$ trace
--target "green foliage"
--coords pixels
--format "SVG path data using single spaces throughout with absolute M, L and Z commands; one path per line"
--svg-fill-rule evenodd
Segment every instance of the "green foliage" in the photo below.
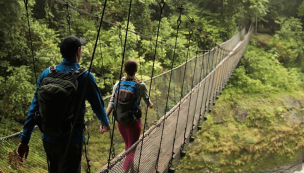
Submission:
M 303 16 L 304 14 L 304 1 L 303 1 L 300 6 L 299 9 L 299 13 L 298 14 L 299 16 Z
M 269 47 L 273 47 L 275 48 L 271 48 L 273 52 L 277 52 L 280 56 L 277 57 L 277 59 L 285 64 L 285 66 L 289 66 L 293 67 L 297 66 L 302 65 L 304 50 L 302 44 L 303 46 L 303 37 L 302 24 L 299 19 L 295 18 L 287 18 L 283 19 L 279 22 L 281 26 L 281 30 L 277 32 L 274 36 L 269 45 Z
M 230 84 L 229 83 L 228 88 L 235 88 L 237 92 L 243 93 L 262 93 L 277 92 L 280 90 L 290 91 L 299 88 L 302 84 L 301 80 L 301 76 L 297 69 L 293 68 L 288 69 L 282 66 L 282 65 L 276 58 L 276 54 L 271 53 L 264 50 L 249 45 L 245 54 L 243 58 L 241 59 L 239 68 L 237 68 L 232 76 Z
M 32 75 L 30 72 L 29 67 L 25 66 L 15 67 L 10 66 L 7 71 L 12 73 L 12 75 L 8 77 L 7 78 L 5 83 L 0 83 L 0 94 L 3 95 L 3 100 L 1 108 L 2 108 L 1 112 L 3 113 L 4 117 L 13 117 L 17 119 L 22 119 L 23 115 L 27 112 L 28 106 L 31 102 L 35 89 L 35 85 L 34 85 L 30 82 L 32 79 Z

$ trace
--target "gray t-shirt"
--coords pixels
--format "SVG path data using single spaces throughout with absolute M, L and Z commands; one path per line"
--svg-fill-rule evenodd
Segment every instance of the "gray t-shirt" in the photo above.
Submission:
M 140 86 L 138 101 L 138 108 L 141 109 L 141 105 L 140 103 L 142 97 L 146 105 L 150 106 L 152 103 L 149 97 L 149 96 L 146 84 L 142 82 L 141 81 Z M 119 82 L 120 81 L 116 82 L 113 88 L 113 89 L 112 93 L 108 107 L 116 108 L 114 106 L 114 97 L 115 91 Z M 125 80 L 125 77 L 124 77 L 120 80 Z

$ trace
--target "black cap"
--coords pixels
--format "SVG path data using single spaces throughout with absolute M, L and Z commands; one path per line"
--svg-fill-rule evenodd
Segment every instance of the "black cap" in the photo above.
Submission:
M 60 51 L 64 58 L 73 58 L 75 54 L 75 51 L 82 45 L 86 44 L 88 42 L 85 39 L 79 38 L 75 36 L 67 36 L 61 41 L 60 46 Z

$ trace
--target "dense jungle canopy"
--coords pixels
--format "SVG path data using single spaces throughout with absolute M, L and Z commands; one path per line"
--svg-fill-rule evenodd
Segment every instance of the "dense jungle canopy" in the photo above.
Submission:
M 62 59 L 58 47 L 60 40 L 70 33 L 88 40 L 88 44 L 84 47 L 81 65 L 88 68 L 91 60 L 97 34 L 98 19 L 83 13 L 84 12 L 101 17 L 103 1 L 91 0 L 86 1 L 78 0 L 72 0 L 67 3 L 83 11 L 79 11 L 65 6 L 64 2 L 53 0 L 37 1 L 33 0 L 25 1 L 20 0 L 14 1 L 5 0 L 0 2 L 2 7 L 0 20 L 2 25 L 0 31 L 1 36 L 0 55 L 1 60 L 0 79 L 0 114 L 2 119 L 11 118 L 22 123 L 28 110 L 35 89 L 36 79 L 44 69 L 54 64 L 60 63 Z M 206 36 L 218 44 L 228 39 L 249 21 L 267 14 L 269 4 L 267 0 L 233 1 L 211 1 L 180 1 L 186 11 L 204 31 L 205 35 L 201 34 L 202 42 L 200 49 L 207 49 L 213 46 Z M 97 47 L 92 66 L 92 71 L 104 96 L 108 95 L 114 82 L 119 78 L 125 31 L 116 26 L 103 22 Z M 159 39 L 167 43 L 158 47 L 158 52 L 156 59 L 155 74 L 169 70 L 176 32 L 176 23 L 179 13 L 174 1 L 167 1 L 165 6 L 160 31 Z M 147 0 L 145 1 L 134 1 L 131 9 L 130 29 L 155 40 L 160 10 L 156 0 Z M 150 78 L 155 43 L 149 39 L 133 34 L 129 34 L 125 54 L 126 58 L 135 58 L 141 63 L 140 75 L 142 79 Z M 116 0 L 108 3 L 105 12 L 104 19 L 125 28 L 128 10 L 128 2 Z M 177 46 L 187 48 L 187 39 L 191 22 L 184 16 L 182 16 Z M 179 49 L 177 55 L 175 67 L 185 61 L 185 49 Z M 27 13 L 24 2 L 27 2 L 31 34 L 28 30 Z M 195 37 L 194 36 L 191 47 L 195 49 L 198 44 Z M 274 14 L 268 18 L 275 21 L 279 14 Z M 286 13 L 295 13 L 290 15 L 296 15 L 296 12 L 287 10 Z M 281 10 L 274 4 L 275 12 Z M 293 3 L 295 8 L 299 3 Z M 193 34 L 198 34 L 196 30 Z M 196 55 L 192 52 L 191 56 Z
M 193 25 L 195 36 L 191 37 L 191 49 L 206 50 L 229 39 L 236 33 L 251 23 L 257 24 L 255 30 L 259 33 L 252 35 L 252 40 L 238 66 L 219 100 L 214 114 L 209 114 L 203 130 L 198 135 L 199 141 L 187 157 L 187 161 L 183 160 L 180 170 L 196 170 L 206 169 L 216 172 L 230 169 L 233 172 L 251 171 L 257 168 L 251 165 L 249 157 L 243 158 L 235 156 L 232 165 L 227 160 L 231 152 L 238 152 L 247 146 L 251 152 L 250 146 L 264 140 L 261 136 L 258 140 L 253 137 L 252 130 L 261 128 L 273 123 L 278 123 L 281 116 L 289 110 L 284 107 L 276 107 L 272 113 L 264 115 L 265 110 L 258 103 L 255 110 L 247 109 L 250 121 L 241 122 L 237 121 L 227 126 L 224 136 L 228 133 L 230 137 L 221 138 L 222 132 L 213 124 L 222 124 L 215 117 L 220 114 L 230 114 L 224 111 L 228 109 L 237 110 L 238 106 L 250 100 L 256 100 L 262 102 L 268 99 L 272 101 L 280 99 L 280 95 L 284 94 L 304 98 L 304 38 L 303 25 L 304 4 L 302 0 L 178 0 L 185 10 L 202 30 L 201 34 Z M 48 67 L 62 61 L 58 46 L 61 39 L 70 34 L 85 38 L 88 42 L 83 49 L 81 66 L 89 68 L 97 36 L 97 31 L 100 20 L 95 16 L 101 17 L 104 1 L 92 0 L 68 0 L 68 8 L 63 1 L 55 0 L 1 0 L 0 24 L 0 138 L 21 130 L 36 88 L 36 81 L 42 71 Z M 124 42 L 126 21 L 130 2 L 121 0 L 108 1 L 104 17 L 109 23 L 103 22 L 98 41 L 91 70 L 104 97 L 110 94 L 113 85 L 119 78 Z M 130 24 L 130 29 L 141 34 L 129 33 L 126 46 L 125 58 L 135 58 L 140 64 L 138 76 L 141 80 L 149 79 L 151 75 L 154 53 L 156 35 L 160 12 L 158 0 L 134 0 L 132 6 Z M 158 45 L 154 70 L 156 75 L 170 69 L 179 12 L 174 1 L 166 0 L 160 27 L 159 39 L 165 43 Z M 179 32 L 175 67 L 179 65 L 185 61 L 191 22 L 183 14 Z M 202 153 L 224 153 L 227 158 L 219 161 L 222 166 L 229 165 L 222 169 L 209 163 L 201 164 L 202 160 L 196 163 L 195 158 Z M 304 146 L 304 139 L 300 138 L 290 139 L 295 141 L 296 148 L 286 147 L 280 155 L 287 155 L 292 160 L 294 150 L 301 150 Z M 301 133 L 300 125 L 286 125 L 285 131 Z M 241 134 L 235 134 L 236 130 L 248 131 L 247 138 L 244 138 L 245 144 L 237 140 L 243 139 Z M 244 146 L 230 150 L 235 143 Z M 235 168 L 235 167 L 249 164 L 249 167 Z M 251 120 L 250 115 L 259 115 Z M 263 146 L 255 150 L 262 152 Z M 251 159 L 261 157 L 255 154 Z M 29 33 L 28 14 L 31 32 Z M 195 56 L 195 52 L 191 52 L 190 56 Z M 270 140 L 275 136 L 267 136 Z M 72 6 L 82 10 L 75 10 Z M 232 141 L 223 140 L 228 138 Z

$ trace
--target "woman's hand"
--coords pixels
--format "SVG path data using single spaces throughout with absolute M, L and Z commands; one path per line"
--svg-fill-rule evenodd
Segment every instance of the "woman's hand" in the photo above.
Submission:
M 150 110 L 151 109 L 153 108 L 153 104 L 152 102 L 149 106 Z

